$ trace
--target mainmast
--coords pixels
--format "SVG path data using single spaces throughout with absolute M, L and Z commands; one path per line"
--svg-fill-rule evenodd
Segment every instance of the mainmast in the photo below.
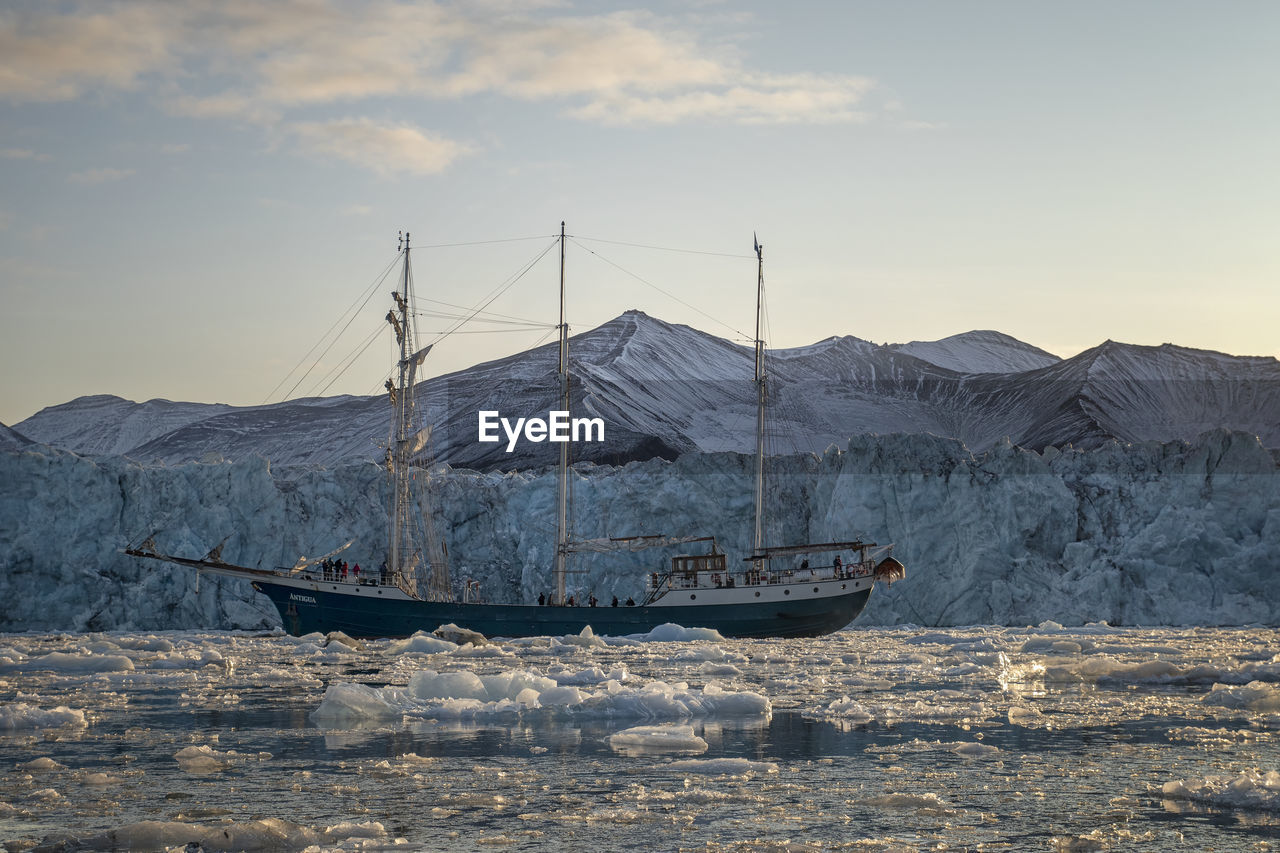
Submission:
M 762 247 L 753 234 L 753 241 L 758 263 L 758 282 L 755 343 L 755 382 L 757 389 L 756 458 L 755 515 L 753 547 L 752 554 L 761 554 L 763 545 L 764 463 L 766 381 L 764 355 L 764 343 L 761 332 L 763 297 L 763 264 Z
M 569 442 L 561 442 L 557 479 L 558 495 L 557 535 L 554 574 L 556 587 L 553 602 L 557 605 L 564 605 L 566 600 L 566 565 L 569 543 L 568 514 L 567 510 Z M 568 348 L 568 329 L 565 313 L 565 224 L 562 220 L 560 236 L 560 272 L 559 373 L 561 410 L 567 413 L 570 405 Z

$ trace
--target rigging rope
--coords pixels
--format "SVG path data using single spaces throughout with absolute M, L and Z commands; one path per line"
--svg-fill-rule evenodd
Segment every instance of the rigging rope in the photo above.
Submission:
M 744 338 L 751 338 L 746 334 L 696 307 L 638 275 L 626 269 L 592 249 L 579 243 L 576 238 L 570 237 L 569 239 L 585 251 L 617 269 L 625 274 L 654 289 L 671 299 L 724 327 Z
M 353 313 L 350 308 L 347 309 L 321 338 L 303 358 L 303 362 L 321 341 L 325 339 L 347 313 L 351 313 L 350 317 L 330 343 L 326 347 L 302 376 L 298 380 L 286 395 L 284 399 L 289 399 L 307 377 L 320 363 L 349 327 L 354 320 L 365 307 L 395 265 L 400 256 L 399 252 L 394 260 L 384 269 L 382 273 L 367 289 L 367 294 L 363 294 L 365 299 Z
M 745 259 L 750 259 L 756 257 L 752 255 L 705 251 L 666 247 L 589 237 L 579 237 L 570 234 L 570 239 L 578 239 L 602 243 L 654 250 L 699 255 Z
M 318 381 L 323 382 L 331 376 L 333 378 L 318 391 L 314 391 L 310 396 L 322 396 L 368 348 L 378 337 L 382 331 L 384 324 L 381 321 L 373 331 L 353 353 L 349 355 L 332 368 L 327 375 Z
M 476 308 L 465 318 L 458 321 L 455 325 L 432 341 L 431 346 L 437 344 L 455 332 L 473 318 L 482 312 L 494 301 L 522 278 L 556 245 L 559 240 L 558 235 L 535 257 L 503 284 L 497 288 Z
M 473 246 L 547 239 L 547 235 L 536 235 L 527 237 L 496 239 L 477 241 L 462 242 L 425 245 L 416 245 L 412 248 L 419 250 Z M 552 235 L 557 239 L 559 235 Z

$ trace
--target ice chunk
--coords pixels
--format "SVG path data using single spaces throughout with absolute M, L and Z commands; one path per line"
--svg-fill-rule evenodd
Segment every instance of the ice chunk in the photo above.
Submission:
M 705 628 L 688 628 L 672 623 L 664 623 L 646 633 L 627 635 L 627 638 L 644 642 L 682 642 L 693 641 L 724 642 L 725 638 L 717 630 Z
M 312 714 L 313 718 L 332 725 L 344 725 L 352 722 L 368 720 L 388 720 L 396 718 L 400 715 L 400 711 L 392 706 L 379 690 L 362 684 L 344 683 L 330 683 L 320 705 Z
M 1210 693 L 1202 699 L 1202 704 L 1206 705 L 1260 712 L 1280 712 L 1280 689 L 1263 682 L 1256 681 L 1240 686 L 1214 684 Z
M 752 776 L 762 774 L 775 774 L 779 772 L 778 764 L 772 762 L 754 761 L 741 758 L 719 758 L 717 759 L 691 759 L 672 762 L 657 768 L 661 770 L 680 773 L 739 776 Z
M 325 645 L 340 644 L 356 651 L 365 651 L 367 648 L 364 643 L 353 638 L 341 631 L 330 631 L 325 638 Z
M 558 686 L 556 681 L 528 671 L 510 670 L 496 674 L 482 676 L 468 670 L 440 673 L 433 670 L 424 670 L 412 676 L 407 689 L 410 695 L 419 699 L 473 699 L 483 702 L 498 702 L 504 700 L 515 700 L 528 688 L 540 694 Z
M 564 645 L 575 646 L 583 648 L 603 648 L 607 646 L 606 642 L 595 635 L 590 625 L 586 625 L 578 635 L 568 635 L 558 638 L 558 644 Z
M 0 705 L 0 731 L 37 728 L 51 728 L 64 726 L 82 728 L 88 725 L 84 711 L 61 706 L 45 710 L 24 702 Z
M 1249 769 L 1237 776 L 1209 776 L 1202 779 L 1177 780 L 1164 783 L 1161 790 L 1162 796 L 1166 798 L 1188 800 L 1226 807 L 1275 811 L 1280 810 L 1280 772 Z
M 863 725 L 871 722 L 875 717 L 865 706 L 846 695 L 842 695 L 839 699 L 831 702 L 822 712 L 823 717 L 838 717 L 855 725 Z
M 455 651 L 458 647 L 457 643 L 420 631 L 406 639 L 390 642 L 385 653 L 395 655 L 409 653 L 421 653 L 428 654 Z
M 871 807 L 911 810 L 930 816 L 955 816 L 959 812 L 942 801 L 936 793 L 915 794 L 905 793 L 889 793 L 884 795 L 873 797 L 862 802 Z
M 652 719 L 682 719 L 710 716 L 768 716 L 772 709 L 769 699 L 757 693 L 727 691 L 713 682 L 699 691 L 684 683 L 653 681 L 638 687 L 627 687 L 611 677 L 602 684 L 588 684 L 589 679 L 573 679 L 580 684 L 564 684 L 529 670 L 510 670 L 495 674 L 481 674 L 467 670 L 442 673 L 425 669 L 412 677 L 407 688 L 390 687 L 378 689 L 356 684 L 331 684 L 314 717 L 330 725 L 341 725 L 366 719 L 389 719 L 398 714 L 429 719 L 470 719 L 496 715 L 565 714 L 574 716 Z M 625 671 L 610 674 L 625 675 Z
M 99 772 L 94 772 L 86 775 L 83 780 L 84 784 L 92 786 L 100 786 L 118 784 L 122 782 L 121 778 L 107 773 Z
M 696 735 L 692 726 L 686 725 L 666 725 L 662 726 L 638 726 L 626 729 L 610 736 L 608 740 L 612 749 L 630 755 L 657 752 L 684 752 L 701 753 L 706 751 L 708 744 L 704 739 Z
M 19 769 L 31 772 L 49 772 L 66 769 L 65 765 L 59 763 L 48 757 L 41 757 L 17 765 Z
M 73 654 L 61 652 L 52 652 L 46 655 L 30 658 L 21 662 L 2 667 L 0 669 L 27 672 L 50 671 L 64 673 L 82 673 L 121 672 L 134 670 L 134 663 L 129 657 L 122 655 L 92 654 Z
M 185 747 L 172 756 L 178 761 L 182 770 L 194 774 L 205 774 L 222 770 L 234 763 L 254 760 L 261 761 L 272 758 L 270 753 L 262 752 L 255 754 L 249 754 L 232 751 L 218 751 L 207 745 Z
M 284 850 L 295 851 L 319 845 L 331 845 L 349 839 L 382 839 L 388 836 L 382 824 L 374 822 L 362 824 L 340 823 L 325 829 L 314 829 L 276 818 L 269 818 L 250 822 L 206 825 L 174 821 L 143 821 L 126 825 L 98 835 L 63 840 L 56 849 L 96 850 L 163 850 L 169 848 L 185 849 L 194 844 L 207 853 L 226 851 L 261 851 Z
M 433 633 L 436 637 L 450 641 L 458 645 L 468 645 L 480 646 L 491 645 L 491 641 L 482 634 L 473 630 L 462 628 L 453 623 L 437 627 Z

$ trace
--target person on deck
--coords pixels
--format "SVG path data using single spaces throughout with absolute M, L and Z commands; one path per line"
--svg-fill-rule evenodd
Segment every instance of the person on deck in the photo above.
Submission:
M 597 606 L 597 598 L 592 594 L 588 598 L 589 606 L 593 608 Z
M 545 606 L 546 602 L 546 597 L 544 593 L 540 593 L 538 597 L 538 606 Z
M 612 598 L 611 607 L 615 607 L 615 608 L 619 606 L 619 600 L 615 594 Z
M 633 599 L 629 597 L 626 601 L 626 606 L 631 607 L 631 606 L 635 606 L 634 600 Z

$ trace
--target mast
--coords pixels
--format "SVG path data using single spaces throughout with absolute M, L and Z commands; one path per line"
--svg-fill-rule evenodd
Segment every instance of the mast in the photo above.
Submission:
M 556 553 L 554 571 L 556 585 L 553 603 L 562 606 L 566 600 L 566 566 L 569 534 L 567 508 L 569 443 L 563 441 L 560 446 L 560 456 L 557 475 L 558 503 Z M 568 413 L 570 403 L 567 323 L 565 313 L 565 224 L 562 220 L 560 236 L 560 274 L 559 373 L 561 410 Z
M 410 261 L 410 235 L 406 233 L 401 240 L 403 267 L 401 290 L 392 293 L 396 308 L 388 312 L 387 319 L 394 329 L 399 347 L 398 374 L 396 385 L 388 384 L 393 410 L 391 433 L 388 450 L 388 461 L 392 482 L 392 503 L 389 515 L 388 553 L 388 571 L 400 585 L 412 590 L 416 585 L 411 563 L 412 555 L 406 553 L 406 533 L 409 498 L 408 466 L 404 451 L 413 421 L 412 382 L 409 369 L 409 355 L 412 351 L 411 327 L 409 311 Z
M 755 517 L 753 547 L 752 554 L 760 554 L 763 544 L 764 455 L 766 390 L 765 385 L 764 344 L 761 331 L 763 296 L 763 264 L 762 247 L 753 233 L 753 241 L 758 263 L 758 279 L 755 344 L 755 383 L 757 387 Z

